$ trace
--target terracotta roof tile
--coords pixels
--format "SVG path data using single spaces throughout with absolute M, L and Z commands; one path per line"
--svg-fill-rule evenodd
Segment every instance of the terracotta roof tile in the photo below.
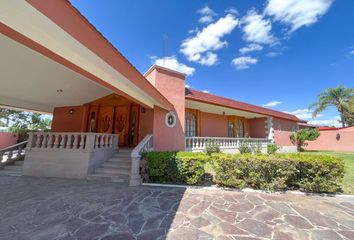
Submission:
M 217 105 L 234 109 L 261 114 L 289 120 L 301 122 L 305 122 L 304 121 L 291 114 L 289 114 L 282 112 L 262 107 L 242 102 L 227 98 L 222 97 L 215 95 L 191 89 L 185 88 L 185 95 L 186 99 Z

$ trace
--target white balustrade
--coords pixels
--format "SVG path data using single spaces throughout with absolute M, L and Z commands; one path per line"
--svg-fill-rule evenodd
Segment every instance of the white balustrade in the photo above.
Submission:
M 221 150 L 233 149 L 237 149 L 241 146 L 243 145 L 254 146 L 259 146 L 263 148 L 268 147 L 266 146 L 270 144 L 273 142 L 269 139 L 263 138 L 233 138 L 213 137 L 186 137 L 185 140 L 185 150 L 188 151 L 204 151 L 208 145 L 209 144 L 215 144 L 219 146 Z
M 133 150 L 131 154 L 131 171 L 129 183 L 130 186 L 136 186 L 141 184 L 140 167 L 141 154 L 145 152 L 148 152 L 153 150 L 153 135 L 146 135 L 140 142 Z
M 55 132 L 33 132 L 29 134 L 29 141 L 28 148 L 37 150 L 42 149 L 64 150 L 77 151 L 88 150 L 103 149 L 114 148 L 118 146 L 118 134 L 89 133 L 79 132 L 61 132 L 63 133 Z
M 4 166 L 12 164 L 17 160 L 24 156 L 24 149 L 26 146 L 28 142 L 29 141 L 23 141 L 23 142 L 1 149 L 0 150 L 0 168 L 1 170 Z

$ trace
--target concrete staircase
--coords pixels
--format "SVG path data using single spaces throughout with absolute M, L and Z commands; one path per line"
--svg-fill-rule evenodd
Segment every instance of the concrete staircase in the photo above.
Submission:
M 112 157 L 107 161 L 103 163 L 100 167 L 96 168 L 95 173 L 89 175 L 87 180 L 97 180 L 114 182 L 127 183 L 129 182 L 129 177 L 131 170 L 131 153 L 132 149 L 124 148 L 120 148 L 118 152 L 115 153 L 113 157 Z
M 23 161 L 17 161 L 13 164 L 15 165 L 9 165 L 5 166 L 1 171 L 0 169 L 0 176 L 22 176 Z

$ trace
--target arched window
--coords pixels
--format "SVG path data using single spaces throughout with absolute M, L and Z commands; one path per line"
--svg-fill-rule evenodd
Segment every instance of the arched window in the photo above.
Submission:
M 194 114 L 189 112 L 186 112 L 185 117 L 185 136 L 188 137 L 195 137 L 196 135 L 196 118 Z
M 244 126 L 242 121 L 240 120 L 238 120 L 237 123 L 237 137 L 239 138 L 243 138 L 244 136 Z
M 228 133 L 229 137 L 235 138 L 233 137 L 235 137 L 234 130 L 234 123 L 232 122 L 228 122 Z

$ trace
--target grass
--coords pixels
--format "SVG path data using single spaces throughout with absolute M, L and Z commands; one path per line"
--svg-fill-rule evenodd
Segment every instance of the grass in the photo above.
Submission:
M 343 181 L 342 187 L 344 194 L 350 194 L 354 195 L 354 153 L 343 152 L 323 151 L 308 151 L 305 153 L 319 154 L 323 154 L 330 155 L 344 159 L 345 163 L 345 175 Z

